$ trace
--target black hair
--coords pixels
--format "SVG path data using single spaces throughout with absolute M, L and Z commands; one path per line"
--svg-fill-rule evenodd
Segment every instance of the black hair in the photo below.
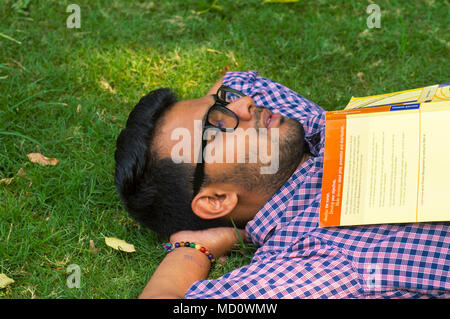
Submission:
M 116 188 L 128 212 L 135 220 L 159 234 L 167 236 L 182 230 L 197 230 L 222 226 L 230 226 L 229 222 L 222 220 L 204 220 L 195 215 L 191 209 L 192 191 L 192 182 L 195 166 L 184 163 L 174 163 L 171 158 L 162 158 L 152 149 L 152 145 L 158 125 L 162 120 L 165 112 L 171 108 L 177 101 L 176 95 L 169 88 L 162 88 L 153 91 L 141 98 L 139 102 L 130 113 L 125 127 L 120 133 L 117 139 L 115 155 L 115 182 Z

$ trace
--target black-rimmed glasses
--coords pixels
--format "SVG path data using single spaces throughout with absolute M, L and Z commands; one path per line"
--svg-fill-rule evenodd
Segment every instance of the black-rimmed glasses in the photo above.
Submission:
M 218 89 L 217 93 L 213 95 L 215 102 L 209 109 L 206 114 L 202 132 L 202 147 L 201 147 L 194 175 L 193 198 L 197 195 L 202 185 L 204 178 L 204 158 L 203 153 L 207 143 L 207 141 L 204 137 L 205 133 L 208 129 L 217 129 L 223 132 L 232 132 L 239 126 L 239 118 L 234 112 L 226 107 L 229 103 L 226 99 L 226 93 L 233 93 L 241 97 L 246 96 L 238 90 L 235 90 L 224 85 L 223 85 Z

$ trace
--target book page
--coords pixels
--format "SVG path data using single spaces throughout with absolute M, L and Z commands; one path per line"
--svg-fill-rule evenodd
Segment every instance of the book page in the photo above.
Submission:
M 421 105 L 421 139 L 419 185 L 418 214 L 418 221 L 436 221 L 449 220 L 450 210 L 450 106 L 450 102 L 440 103 L 427 103 Z
M 419 110 L 396 111 L 362 114 L 352 114 L 347 116 L 345 160 L 340 225 L 412 222 L 416 221 L 417 189 L 419 162 Z

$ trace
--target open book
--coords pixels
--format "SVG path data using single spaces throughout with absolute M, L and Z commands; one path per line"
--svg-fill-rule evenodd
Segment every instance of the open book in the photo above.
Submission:
M 320 217 L 320 227 L 351 225 L 443 221 L 450 221 L 450 83 L 418 89 L 360 98 L 352 98 L 345 110 L 326 112 L 325 148 Z

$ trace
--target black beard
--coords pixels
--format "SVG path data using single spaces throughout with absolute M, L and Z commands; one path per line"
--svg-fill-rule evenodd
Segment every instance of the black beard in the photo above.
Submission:
M 224 181 L 241 186 L 248 191 L 257 191 L 262 192 L 267 195 L 273 195 L 289 178 L 295 171 L 299 165 L 304 155 L 305 133 L 302 125 L 296 120 L 283 117 L 282 119 L 289 127 L 285 136 L 280 136 L 279 145 L 279 167 L 276 173 L 272 174 L 261 174 L 261 163 L 248 163 L 239 164 L 235 166 L 232 173 L 228 175 Z M 255 114 L 258 124 L 260 121 L 261 109 Z
M 295 171 L 299 165 L 304 155 L 304 146 L 305 142 L 304 137 L 305 135 L 303 127 L 299 122 L 293 119 L 283 117 L 283 119 L 289 127 L 287 134 L 284 137 L 280 136 L 279 155 L 279 170 L 274 174 L 264 174 L 266 175 L 259 174 L 260 178 L 259 189 L 263 190 L 266 194 L 274 194 L 289 178 Z M 264 184 L 263 188 L 260 187 Z

